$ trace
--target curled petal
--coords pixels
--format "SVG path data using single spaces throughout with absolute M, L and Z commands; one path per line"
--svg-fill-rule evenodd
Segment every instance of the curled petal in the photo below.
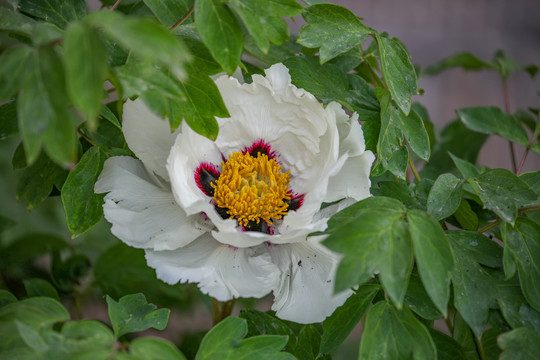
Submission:
M 179 128 L 173 133 L 170 128 L 168 121 L 160 118 L 156 115 L 144 104 L 142 100 L 138 99 L 134 101 L 129 100 L 124 104 L 122 128 L 126 141 L 129 147 L 142 162 L 149 171 L 157 175 L 166 181 L 170 180 L 165 166 L 170 150 L 174 143 L 176 137 L 180 132 Z
M 105 196 L 104 213 L 105 217 L 112 225 L 111 232 L 127 244 L 133 247 L 158 250 L 178 248 L 189 243 L 209 229 L 202 216 L 188 216 L 177 204 L 170 190 L 162 187 L 151 177 L 140 161 L 130 157 L 111 157 L 105 162 L 103 170 L 95 186 L 95 193 L 109 193 Z
M 282 272 L 280 284 L 274 291 L 275 300 L 272 309 L 276 311 L 276 316 L 283 319 L 305 324 L 323 321 L 328 316 L 338 307 L 342 305 L 348 297 L 352 294 L 352 290 L 348 290 L 335 295 L 333 293 L 336 269 L 339 261 L 339 257 L 320 245 L 313 237 L 306 242 L 284 245 L 274 245 L 269 248 L 272 258 Z
M 269 293 L 279 282 L 279 271 L 273 263 L 264 245 L 259 247 L 245 248 L 236 248 L 219 243 L 207 233 L 183 248 L 171 251 L 158 251 L 146 250 L 146 257 L 148 265 L 156 269 L 158 278 L 170 284 L 190 282 L 197 283 L 202 292 L 221 301 L 225 301 L 240 297 L 254 297 L 259 298 Z

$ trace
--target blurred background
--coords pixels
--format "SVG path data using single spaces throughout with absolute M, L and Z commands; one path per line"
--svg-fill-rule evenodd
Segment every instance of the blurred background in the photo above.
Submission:
M 524 66 L 532 64 L 540 66 L 540 0 L 408 0 L 337 0 L 328 2 L 344 6 L 361 18 L 364 24 L 379 31 L 387 31 L 390 37 L 398 37 L 410 53 L 413 64 L 425 68 L 453 54 L 467 51 L 484 60 L 491 60 L 496 50 L 501 50 Z M 502 85 L 499 75 L 486 70 L 469 72 L 459 69 L 451 69 L 433 77 L 423 76 L 419 78 L 419 88 L 426 90 L 424 95 L 415 97 L 414 101 L 422 103 L 427 109 L 432 121 L 439 128 L 456 118 L 455 109 L 477 106 L 496 106 L 504 108 Z M 540 106 L 540 73 L 533 79 L 524 71 L 511 75 L 508 80 L 510 111 Z M 512 169 L 507 142 L 492 135 L 483 148 L 479 157 L 479 164 L 491 167 L 501 167 Z M 530 152 L 523 171 L 532 171 L 540 169 L 540 156 Z M 300 17 L 291 26 L 291 33 L 297 33 L 304 23 Z M 516 156 L 519 163 L 524 149 L 516 144 Z

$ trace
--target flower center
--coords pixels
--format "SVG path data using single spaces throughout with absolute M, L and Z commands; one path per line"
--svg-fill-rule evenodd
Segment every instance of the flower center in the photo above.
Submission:
M 248 153 L 234 152 L 225 163 L 222 163 L 223 170 L 218 179 L 210 185 L 215 189 L 213 198 L 217 207 L 227 209 L 227 213 L 231 219 L 236 219 L 241 226 L 247 226 L 249 222 L 255 221 L 258 225 L 261 220 L 273 225 L 272 220 L 278 220 L 287 214 L 291 197 L 289 189 L 290 172 L 282 172 L 282 166 L 277 163 L 275 159 L 269 159 L 268 155 L 260 152 L 255 157 Z

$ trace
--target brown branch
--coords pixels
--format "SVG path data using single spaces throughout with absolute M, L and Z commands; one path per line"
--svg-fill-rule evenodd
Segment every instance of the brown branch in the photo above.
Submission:
M 116 9 L 121 1 L 122 0 L 117 0 L 113 5 L 110 10 L 112 11 Z
M 191 7 L 189 11 L 176 23 L 172 26 L 171 26 L 169 30 L 172 31 L 178 27 L 180 25 L 193 13 L 194 9 L 194 7 Z

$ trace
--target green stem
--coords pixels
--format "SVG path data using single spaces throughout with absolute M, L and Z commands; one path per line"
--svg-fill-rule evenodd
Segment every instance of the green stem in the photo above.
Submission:
M 505 110 L 509 115 L 510 113 L 510 106 L 509 101 L 508 88 L 506 80 L 503 77 L 502 84 L 503 95 L 504 101 Z M 508 140 L 510 155 L 511 155 L 512 167 L 513 170 L 517 175 L 518 169 L 516 161 L 515 151 L 513 142 L 509 141 Z
M 409 161 L 409 166 L 411 170 L 414 175 L 416 181 L 419 182 L 421 181 L 421 177 L 420 177 L 410 156 L 409 155 L 408 163 Z
M 454 332 L 452 321 L 451 323 L 451 321 L 449 316 L 448 315 L 445 319 L 445 322 L 449 331 L 452 336 Z
M 172 31 L 182 24 L 191 14 L 194 10 L 194 6 L 192 6 L 188 12 L 176 23 L 172 26 L 171 26 L 169 30 Z
M 474 336 L 480 360 L 485 360 L 487 359 L 486 356 L 481 339 L 476 336 Z

